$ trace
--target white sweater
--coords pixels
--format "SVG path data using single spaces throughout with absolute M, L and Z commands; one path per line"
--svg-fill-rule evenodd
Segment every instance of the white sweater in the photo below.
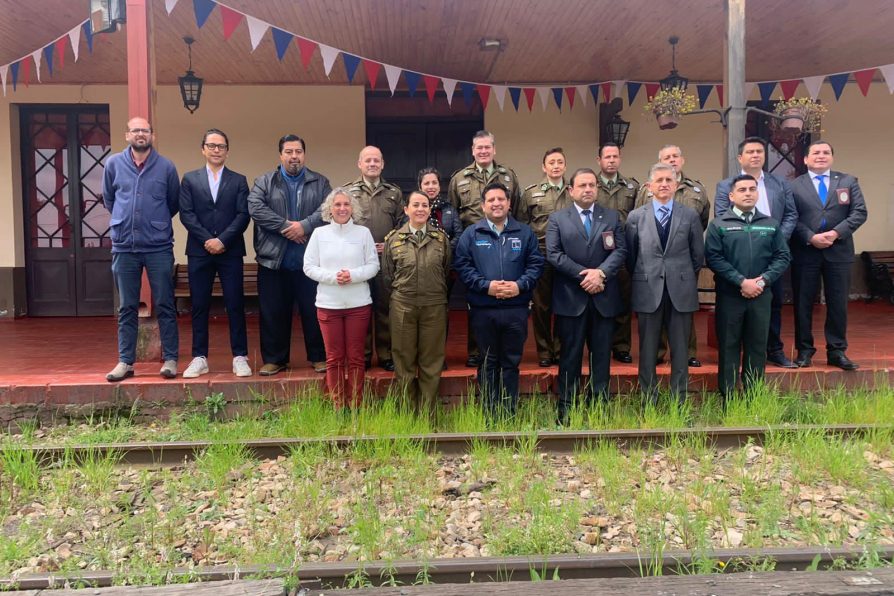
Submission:
M 329 309 L 348 309 L 367 305 L 372 302 L 369 287 L 367 281 L 375 276 L 379 270 L 380 265 L 373 238 L 368 228 L 354 224 L 352 220 L 344 224 L 331 223 L 314 230 L 307 245 L 304 258 L 303 269 L 306 275 L 319 283 L 315 303 L 317 307 Z M 348 284 L 339 285 L 336 280 L 337 272 L 343 269 L 349 270 L 352 281 Z

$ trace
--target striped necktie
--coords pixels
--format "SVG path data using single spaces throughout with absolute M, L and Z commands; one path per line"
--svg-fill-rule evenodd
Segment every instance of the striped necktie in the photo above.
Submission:
M 666 205 L 662 205 L 658 207 L 659 223 L 663 229 L 666 229 L 669 221 L 670 215 L 670 208 Z

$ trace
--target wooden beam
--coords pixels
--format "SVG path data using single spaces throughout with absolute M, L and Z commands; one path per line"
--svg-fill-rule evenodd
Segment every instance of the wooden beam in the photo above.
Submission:
M 128 87 L 128 118 L 143 117 L 153 123 L 153 85 L 154 81 L 149 27 L 149 9 L 147 0 L 126 0 L 127 65 Z
M 248 596 L 281 596 L 285 593 L 283 581 L 279 579 L 269 579 L 265 580 L 244 580 L 183 584 L 167 586 L 111 587 L 94 589 L 34 590 L 11 592 L 6 593 L 12 596 L 80 596 L 87 594 L 91 596 Z
M 746 118 L 745 107 L 745 6 L 746 0 L 724 0 L 724 9 L 726 20 L 724 43 L 724 75 L 725 107 L 730 107 L 728 124 L 724 131 L 724 153 L 723 178 L 728 177 L 740 169 L 736 158 L 738 144 L 744 139 Z

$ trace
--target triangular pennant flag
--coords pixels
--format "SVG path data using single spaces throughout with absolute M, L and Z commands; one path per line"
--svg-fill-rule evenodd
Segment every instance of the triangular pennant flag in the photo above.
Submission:
M 715 88 L 718 98 L 721 107 L 725 106 L 724 105 L 724 88 L 723 84 L 716 84 Z M 750 92 L 749 88 L 747 83 L 745 89 L 745 99 L 747 102 Z
M 57 63 L 60 70 L 64 68 L 65 54 L 68 37 L 66 36 L 61 36 L 54 44 L 56 49 L 57 57 Z
M 275 27 L 271 27 L 272 35 L 276 50 L 277 56 L 279 61 L 282 61 L 286 52 L 291 44 L 293 37 L 291 33 Z
M 488 85 L 479 84 L 475 86 L 482 104 L 483 110 L 486 110 L 490 95 L 490 86 Z
M 699 104 L 699 109 L 703 109 L 710 94 L 713 88 L 713 85 L 707 84 L 698 84 L 696 87 Z
M 574 105 L 575 93 L 575 87 L 571 86 L 569 87 L 565 87 L 565 92 L 569 105 L 569 109 L 573 109 Z
M 636 82 L 627 82 L 628 102 L 629 105 L 633 105 L 636 96 L 642 85 L 642 83 Z
M 229 40 L 232 34 L 243 18 L 242 14 L 224 5 L 219 5 L 220 13 L 222 19 L 223 29 L 223 35 L 225 40 Z
M 307 39 L 299 37 L 296 37 L 296 42 L 299 48 L 300 53 L 303 65 L 305 69 L 308 69 L 315 50 L 317 47 L 317 43 Z
M 610 80 L 606 82 L 600 84 L 600 85 L 603 101 L 605 103 L 611 102 L 613 98 L 612 93 L 612 84 Z
M 197 27 L 202 28 L 216 5 L 216 3 L 211 0 L 193 0 L 194 9 Z
M 472 105 L 474 90 L 475 92 L 475 85 L 472 83 L 464 82 L 459 83 L 461 91 L 462 92 L 464 101 L 467 107 Z
M 452 104 L 452 100 L 455 90 L 457 84 L 457 80 L 442 77 L 441 80 L 446 94 L 448 105 L 451 106 Z
M 89 53 L 92 53 L 93 49 L 93 39 L 92 20 L 88 19 L 82 26 Z
M 346 53 L 342 53 L 342 56 L 348 80 L 350 84 L 352 82 L 358 67 L 360 63 L 360 58 L 356 56 Z
M 528 87 L 523 89 L 529 111 L 533 111 L 533 106 L 534 98 L 536 90 L 533 88 Z
M 26 88 L 29 86 L 30 81 L 30 77 L 31 67 L 32 61 L 25 58 L 21 60 L 22 68 L 22 82 Z
M 3 95 L 6 96 L 6 92 L 7 76 L 9 67 L 8 63 L 4 65 L 0 66 L 0 83 L 2 86 Z
M 553 94 L 553 98 L 559 110 L 561 111 L 563 98 L 563 90 L 560 86 L 556 88 L 551 88 L 552 94 Z
M 74 58 L 75 62 L 77 62 L 79 54 L 79 46 L 81 31 L 81 26 L 77 26 L 70 30 L 68 34 L 70 40 Z
M 414 97 L 421 79 L 421 73 L 405 70 L 403 72 L 405 80 L 406 81 L 410 97 Z
M 599 84 L 590 84 L 588 88 L 594 100 L 594 103 L 597 107 L 599 103 L 598 95 L 599 93 Z
M 37 81 L 40 82 L 40 70 L 42 58 L 42 50 L 35 50 L 31 55 L 35 66 L 35 70 Z M 28 78 L 26 76 L 25 83 L 27 87 L 28 82 Z
M 43 48 L 42 52 L 44 61 L 47 66 L 48 72 L 52 77 L 53 71 L 54 43 L 52 43 Z
M 509 92 L 511 100 L 516 112 L 518 111 L 521 94 L 521 88 L 517 87 L 509 87 Z
M 168 15 L 170 15 L 176 5 L 178 1 L 179 0 L 165 0 L 165 7 Z
M 254 17 L 246 15 L 246 22 L 249 30 L 252 52 L 256 49 L 270 25 L 269 24 Z
M 423 75 L 423 79 L 424 85 L 426 89 L 426 93 L 430 103 L 434 101 L 434 99 L 440 79 L 438 77 L 430 75 Z
M 802 80 L 807 90 L 810 97 L 815 100 L 819 95 L 822 84 L 825 79 L 825 75 L 821 75 L 817 76 L 807 77 Z
M 790 80 L 780 81 L 779 85 L 782 92 L 783 100 L 789 100 L 794 96 L 798 86 L 800 84 L 800 80 L 796 79 Z
M 586 107 L 588 99 L 588 89 L 587 85 L 578 85 L 577 88 L 578 93 L 581 99 L 582 105 Z
M 651 102 L 654 97 L 660 88 L 660 83 L 646 83 L 645 85 L 647 101 Z
M 753 94 L 757 83 L 750 83 L 746 82 L 744 86 L 744 98 L 747 102 Z M 722 92 L 719 92 L 717 96 L 722 97 Z
M 881 66 L 879 69 L 884 77 L 889 89 L 889 93 L 894 94 L 894 63 L 889 65 Z
M 492 88 L 492 93 L 498 104 L 500 110 L 503 111 L 507 87 L 500 85 L 493 85 Z
M 20 66 L 20 62 L 15 62 L 10 65 L 12 76 L 12 81 L 13 91 L 16 91 L 17 85 L 18 75 Z
M 841 74 L 830 75 L 828 78 L 834 92 L 836 100 L 839 100 L 845 86 L 851 73 L 839 73 Z
M 384 66 L 386 77 L 392 96 L 394 95 L 400 77 L 401 69 L 398 67 L 386 64 Z
M 536 90 L 541 103 L 542 109 L 546 112 L 548 105 L 548 101 L 550 93 L 550 87 L 537 87 Z
M 324 71 L 327 77 L 329 77 L 335 61 L 340 51 L 337 49 L 323 44 L 319 44 L 320 51 L 324 67 Z
M 875 73 L 876 68 L 872 68 L 854 72 L 853 75 L 863 96 L 866 97 L 868 93 L 871 83 Z
M 378 75 L 381 68 L 381 63 L 366 59 L 363 59 L 362 61 L 370 88 L 374 90 Z
M 622 95 L 622 90 L 626 85 L 627 81 L 618 81 L 614 83 L 613 97 L 618 97 L 619 99 Z
M 777 84 L 777 81 L 770 81 L 758 83 L 758 86 L 761 98 L 761 103 L 765 105 L 769 103 L 773 92 Z

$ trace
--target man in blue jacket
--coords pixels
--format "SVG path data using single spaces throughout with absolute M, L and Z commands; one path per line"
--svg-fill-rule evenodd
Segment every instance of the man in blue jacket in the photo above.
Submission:
M 134 375 L 142 272 L 146 270 L 158 319 L 164 363 L 160 371 L 162 378 L 176 377 L 179 341 L 174 300 L 173 267 L 174 263 L 172 219 L 179 209 L 180 180 L 177 171 L 172 162 L 157 153 L 153 148 L 154 133 L 148 119 L 136 117 L 128 121 L 125 136 L 128 146 L 123 152 L 113 155 L 106 160 L 103 178 L 103 202 L 110 215 L 110 235 L 112 242 L 112 272 L 119 293 L 118 328 L 119 363 L 105 376 L 109 382 L 117 382 Z
M 482 359 L 478 375 L 485 405 L 493 414 L 501 413 L 511 415 L 515 413 L 519 390 L 519 367 L 527 334 L 528 311 L 533 289 L 543 270 L 544 259 L 538 248 L 537 238 L 529 227 L 510 217 L 510 191 L 502 183 L 494 182 L 485 186 L 481 196 L 484 218 L 466 228 L 456 247 L 454 266 L 467 289 L 467 299 L 470 305 L 470 326 L 477 340 Z

